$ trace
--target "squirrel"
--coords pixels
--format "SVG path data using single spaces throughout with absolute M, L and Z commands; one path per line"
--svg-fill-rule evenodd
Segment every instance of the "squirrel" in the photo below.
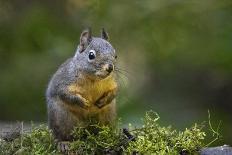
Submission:
M 70 135 L 74 127 L 81 127 L 90 125 L 94 121 L 103 125 L 111 124 L 116 119 L 116 103 L 115 99 L 118 89 L 114 71 L 115 71 L 115 65 L 117 56 L 114 48 L 109 42 L 109 38 L 108 34 L 103 28 L 101 32 L 101 37 L 92 37 L 91 30 L 89 29 L 82 31 L 80 38 L 80 42 L 74 56 L 65 61 L 58 69 L 49 82 L 46 94 L 48 117 L 48 125 L 57 140 L 66 141 L 73 139 Z

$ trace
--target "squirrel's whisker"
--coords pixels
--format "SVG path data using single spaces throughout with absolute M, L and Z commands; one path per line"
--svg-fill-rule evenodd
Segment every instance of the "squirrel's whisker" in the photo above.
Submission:
M 116 75 L 119 77 L 117 78 L 120 85 L 120 87 L 126 87 L 126 85 L 123 77 L 121 76 L 124 75 L 126 77 L 125 75 L 119 72 L 116 72 Z
M 125 72 L 123 72 L 120 70 L 115 70 L 116 72 L 122 75 L 128 79 L 130 79 L 129 76 L 129 74 L 125 74 Z
M 120 67 L 120 68 L 116 66 L 115 69 L 118 70 L 122 71 L 128 74 L 131 74 L 131 72 L 129 72 L 129 71 L 124 69 Z

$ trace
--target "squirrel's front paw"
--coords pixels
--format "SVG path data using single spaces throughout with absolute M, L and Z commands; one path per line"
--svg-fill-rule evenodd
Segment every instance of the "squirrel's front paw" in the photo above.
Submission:
M 114 99 L 116 95 L 116 91 L 114 90 L 112 91 L 110 91 L 105 93 L 96 101 L 95 105 L 99 108 L 101 108 L 111 103 L 113 99 Z
M 80 106 L 85 109 L 88 109 L 90 106 L 89 101 L 85 98 L 80 95 L 77 96 L 79 97 L 81 101 Z
M 84 98 L 82 98 L 83 103 L 83 107 L 84 109 L 88 109 L 90 106 L 90 104 L 88 100 Z
M 97 100 L 95 104 L 98 108 L 102 108 L 105 104 L 105 100 L 106 99 L 102 98 L 98 100 Z

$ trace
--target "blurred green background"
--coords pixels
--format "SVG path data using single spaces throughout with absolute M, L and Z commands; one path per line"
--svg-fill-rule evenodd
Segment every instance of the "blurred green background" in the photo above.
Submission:
M 124 123 L 132 122 L 139 125 L 140 118 L 144 115 L 145 111 L 152 109 L 160 114 L 160 123 L 166 126 L 170 125 L 178 129 L 184 129 L 191 126 L 195 122 L 200 123 L 208 120 L 207 110 L 210 109 L 212 125 L 216 128 L 221 119 L 222 125 L 220 129 L 223 139 L 218 144 L 232 144 L 232 56 L 232 0 L 226 0 L 126 0 L 94 0 L 90 1 L 84 0 L 60 0 L 52 1 L 42 0 L 38 1 L 18 0 L 0 0 L 0 121 L 29 121 L 42 122 L 46 121 L 45 91 L 49 80 L 60 64 L 73 55 L 78 44 L 81 31 L 88 26 L 92 27 L 95 35 L 100 35 L 100 28 L 105 27 L 109 33 L 111 42 L 118 52 L 119 68 L 126 70 L 119 74 L 120 94 L 118 98 L 118 112 Z

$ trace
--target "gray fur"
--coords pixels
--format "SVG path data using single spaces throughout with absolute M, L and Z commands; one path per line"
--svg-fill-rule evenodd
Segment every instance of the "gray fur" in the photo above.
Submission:
M 73 65 L 76 65 L 75 68 L 78 68 L 79 72 L 80 70 L 88 74 L 92 74 L 98 70 L 102 64 L 103 63 L 111 63 L 115 64 L 115 51 L 111 44 L 107 41 L 103 39 L 93 37 L 92 40 L 86 49 L 81 53 L 79 51 L 79 46 L 78 48 L 75 55 L 73 59 Z M 93 63 L 89 63 L 88 60 L 88 55 L 90 50 L 95 50 L 96 52 L 96 59 Z M 74 63 L 77 62 L 79 63 Z
M 69 110 L 65 108 L 64 104 L 68 104 L 77 108 L 86 108 L 82 101 L 78 96 L 73 95 L 68 92 L 67 88 L 70 84 L 83 79 L 83 77 L 88 76 L 92 80 L 101 80 L 101 77 L 95 74 L 102 69 L 102 64 L 110 63 L 115 65 L 115 50 L 109 42 L 104 39 L 100 38 L 96 38 L 89 35 L 91 41 L 89 42 L 81 36 L 80 40 L 80 44 L 77 49 L 75 55 L 64 62 L 59 68 L 53 76 L 49 83 L 46 93 L 47 104 L 48 114 L 48 120 L 49 128 L 51 128 L 54 133 L 55 137 L 60 140 L 71 140 L 70 133 L 74 126 L 78 124 L 85 123 L 85 121 L 83 118 L 79 118 L 73 115 Z M 88 58 L 90 50 L 96 50 L 96 57 L 93 62 L 89 62 Z M 113 108 L 110 116 L 102 116 L 107 118 L 110 123 L 115 112 L 115 108 Z M 112 102 L 111 104 L 115 104 L 115 96 L 111 96 L 108 100 Z

